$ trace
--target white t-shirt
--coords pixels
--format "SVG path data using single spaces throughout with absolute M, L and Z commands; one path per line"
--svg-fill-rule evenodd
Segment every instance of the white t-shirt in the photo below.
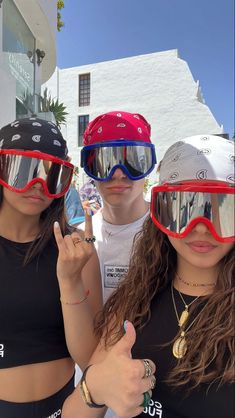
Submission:
M 115 289 L 128 271 L 130 255 L 134 238 L 137 232 L 139 232 L 143 223 L 149 214 L 149 211 L 141 218 L 129 224 L 123 225 L 116 225 L 106 222 L 103 218 L 101 209 L 92 217 L 93 229 L 93 233 L 96 238 L 95 246 L 96 248 L 99 260 L 102 279 L 103 295 L 104 303 Z M 84 223 L 77 227 L 84 230 Z
M 115 289 L 120 281 L 124 278 L 124 275 L 128 272 L 130 255 L 134 238 L 137 232 L 139 232 L 145 220 L 149 214 L 149 211 L 142 217 L 136 221 L 125 225 L 114 225 L 107 222 L 103 219 L 102 212 L 102 208 L 92 217 L 93 233 L 96 238 L 95 245 L 99 260 L 102 279 L 103 297 L 104 303 Z M 108 409 L 104 418 L 118 418 L 111 409 Z M 81 372 L 76 366 L 76 374 L 75 379 L 76 383 L 81 379 Z M 84 230 L 86 224 L 82 223 L 78 228 Z

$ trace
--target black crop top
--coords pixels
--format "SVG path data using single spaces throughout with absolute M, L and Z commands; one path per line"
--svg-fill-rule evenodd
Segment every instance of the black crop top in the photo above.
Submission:
M 6 368 L 28 364 L 44 362 L 50 361 L 70 356 L 66 346 L 62 313 L 59 295 L 59 287 L 56 274 L 56 265 L 58 253 L 54 239 L 49 242 L 41 255 L 34 258 L 30 263 L 25 266 L 22 265 L 25 253 L 29 247 L 30 243 L 15 243 L 0 236 L 0 368 Z
M 142 331 L 137 331 L 137 339 L 132 351 L 133 358 L 150 358 L 156 363 L 156 386 L 152 393 L 152 398 L 149 405 L 139 416 L 145 418 L 155 417 L 164 418 L 233 418 L 235 410 L 235 399 L 234 384 L 226 384 L 218 387 L 218 384 L 208 385 L 202 384 L 199 389 L 195 389 L 187 395 L 187 387 L 177 389 L 170 387 L 164 381 L 170 370 L 175 366 L 176 362 L 172 352 L 172 345 L 163 347 L 163 344 L 171 341 L 176 335 L 178 331 L 178 326 L 172 300 L 170 286 L 154 299 L 151 306 L 152 315 L 149 323 L 144 327 Z M 175 291 L 175 300 L 178 312 L 182 312 L 183 306 L 182 301 L 177 291 Z M 183 295 L 185 300 L 188 304 L 195 298 L 191 296 Z

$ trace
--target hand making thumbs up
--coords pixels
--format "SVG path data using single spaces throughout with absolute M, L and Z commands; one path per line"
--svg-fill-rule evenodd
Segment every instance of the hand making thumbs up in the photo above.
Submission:
M 86 374 L 86 384 L 92 399 L 97 404 L 104 404 L 112 409 L 119 417 L 123 418 L 132 417 L 140 414 L 148 404 L 151 397 L 151 390 L 155 385 L 155 379 L 154 374 L 156 369 L 154 363 L 150 360 L 146 359 L 142 360 L 136 359 L 132 359 L 131 351 L 136 339 L 136 334 L 135 329 L 131 322 L 125 320 L 125 335 L 107 352 L 103 361 L 89 367 Z

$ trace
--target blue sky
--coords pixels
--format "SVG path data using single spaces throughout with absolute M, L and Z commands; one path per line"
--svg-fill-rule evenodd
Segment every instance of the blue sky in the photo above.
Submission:
M 81 0 L 64 0 L 65 7 L 62 11 L 62 19 L 66 25 L 57 36 L 57 65 L 61 68 L 65 68 L 148 53 L 157 52 L 177 48 L 182 59 L 186 60 L 195 79 L 199 80 L 206 103 L 210 108 L 219 124 L 223 124 L 225 132 L 233 135 L 234 127 L 234 0 Z

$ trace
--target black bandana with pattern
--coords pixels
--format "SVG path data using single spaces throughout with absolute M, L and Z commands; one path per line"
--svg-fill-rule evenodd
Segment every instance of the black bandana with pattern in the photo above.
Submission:
M 0 131 L 0 150 L 3 149 L 25 150 L 38 151 L 57 157 L 64 160 L 67 158 L 68 151 L 66 142 L 57 126 L 52 122 L 34 117 L 19 119 L 3 127 Z

